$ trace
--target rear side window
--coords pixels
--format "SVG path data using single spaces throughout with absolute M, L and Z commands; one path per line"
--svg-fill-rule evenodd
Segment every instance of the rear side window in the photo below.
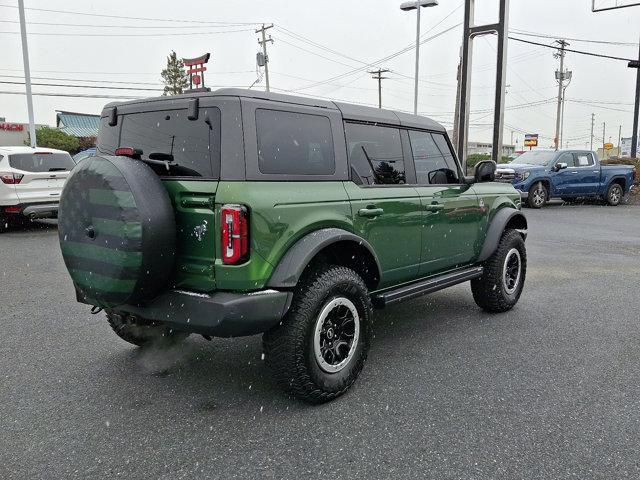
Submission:
M 317 175 L 332 175 L 335 171 L 335 162 L 334 147 L 330 121 L 328 117 L 317 115 L 262 109 L 256 109 L 256 121 L 258 156 L 258 168 L 262 174 Z
M 406 182 L 403 154 L 399 128 L 387 127 L 365 124 L 345 123 L 345 128 L 348 154 L 351 167 L 365 184 L 402 184 Z
M 459 179 L 458 170 L 452 154 L 444 135 L 433 133 L 417 131 L 409 131 L 409 137 L 416 170 L 417 184 L 450 184 L 459 183 Z
M 152 160 L 167 161 L 171 166 L 171 174 L 179 176 L 200 176 L 210 178 L 219 176 L 220 138 L 220 111 L 216 108 L 201 108 L 197 120 L 188 120 L 187 109 L 136 113 L 123 115 L 117 123 L 122 123 L 119 143 L 119 147 L 129 147 L 142 150 L 142 160 Z M 104 139 L 100 138 L 99 147 L 100 151 L 113 149 L 112 135 L 107 135 Z M 110 128 L 105 118 L 104 130 Z M 100 132 L 102 136 L 103 127 Z
M 9 163 L 11 167 L 20 170 L 30 172 L 43 172 L 68 171 L 72 169 L 75 165 L 70 155 L 65 153 L 37 153 L 35 154 L 13 154 L 9 156 Z
M 584 167 L 593 166 L 595 163 L 593 159 L 591 154 L 587 153 L 577 153 L 579 154 L 575 154 L 576 158 L 576 166 L 580 167 Z

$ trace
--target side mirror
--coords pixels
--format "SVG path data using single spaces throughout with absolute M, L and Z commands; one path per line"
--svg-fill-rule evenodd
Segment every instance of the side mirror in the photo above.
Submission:
M 497 166 L 495 162 L 491 160 L 485 160 L 476 164 L 474 172 L 474 180 L 476 183 L 485 182 L 493 182 L 495 179 L 495 173 Z
M 568 167 L 568 164 L 563 162 L 559 162 L 561 163 L 556 163 L 555 168 L 555 170 L 556 172 L 560 170 L 565 169 Z

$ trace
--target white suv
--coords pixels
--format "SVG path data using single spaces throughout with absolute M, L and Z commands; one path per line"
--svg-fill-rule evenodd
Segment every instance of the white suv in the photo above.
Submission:
M 11 221 L 51 217 L 57 216 L 60 195 L 69 172 L 75 165 L 69 153 L 59 150 L 45 148 L 17 147 L 0 147 L 0 228 Z

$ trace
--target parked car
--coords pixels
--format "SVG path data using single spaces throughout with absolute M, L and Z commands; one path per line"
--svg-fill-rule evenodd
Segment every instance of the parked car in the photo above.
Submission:
M 500 165 L 496 172 L 496 178 L 500 181 L 513 184 L 530 207 L 535 208 L 542 208 L 550 198 L 560 197 L 566 201 L 580 197 L 602 197 L 609 205 L 617 206 L 629 191 L 637 175 L 635 167 L 623 165 L 601 165 L 596 152 L 581 150 L 546 150 L 538 149 L 525 152 L 505 166 Z
M 73 155 L 73 160 L 76 164 L 85 159 L 93 156 L 96 154 L 96 150 L 95 146 L 90 148 L 86 149 Z
M 62 194 L 59 225 L 60 246 L 79 301 L 93 306 L 94 313 L 103 308 L 115 333 L 128 342 L 141 346 L 180 341 L 191 333 L 225 337 L 262 334 L 266 362 L 283 388 L 309 402 L 325 402 L 345 393 L 363 368 L 372 337 L 372 307 L 379 308 L 470 280 L 475 303 L 488 312 L 504 312 L 516 305 L 525 283 L 527 222 L 520 209 L 520 196 L 512 186 L 493 182 L 495 162 L 480 162 L 473 177 L 465 177 L 443 126 L 428 118 L 341 103 L 237 89 L 223 89 L 212 93 L 169 97 L 109 105 L 102 111 L 97 155 L 80 163 L 73 171 Z
M 70 171 L 75 165 L 70 155 L 64 151 L 46 148 L 22 147 L 0 147 L 0 226 L 29 219 L 52 217 L 57 216 L 59 200 L 62 189 Z

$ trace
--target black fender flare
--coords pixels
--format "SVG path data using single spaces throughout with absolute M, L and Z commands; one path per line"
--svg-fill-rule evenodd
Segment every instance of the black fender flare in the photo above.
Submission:
M 524 224 L 525 228 L 518 229 L 525 239 L 526 238 L 527 232 L 527 221 L 525 216 L 521 211 L 511 207 L 506 207 L 501 209 L 495 214 L 488 227 L 483 246 L 478 259 L 479 262 L 483 262 L 489 258 L 497 248 L 501 237 L 508 223 L 513 219 L 520 216 Z
M 617 174 L 608 179 L 608 180 L 603 194 L 606 196 L 610 187 L 615 181 L 620 179 L 624 181 L 625 185 L 625 188 L 623 189 L 623 193 L 627 186 L 627 179 L 625 175 Z
M 310 232 L 293 244 L 281 259 L 272 274 L 267 284 L 268 288 L 292 288 L 296 286 L 303 272 L 311 260 L 322 250 L 326 247 L 337 242 L 344 241 L 352 241 L 357 243 L 362 246 L 370 252 L 374 259 L 378 268 L 378 272 L 382 272 L 379 260 L 373 248 L 367 241 L 351 232 L 338 228 L 324 228 Z

